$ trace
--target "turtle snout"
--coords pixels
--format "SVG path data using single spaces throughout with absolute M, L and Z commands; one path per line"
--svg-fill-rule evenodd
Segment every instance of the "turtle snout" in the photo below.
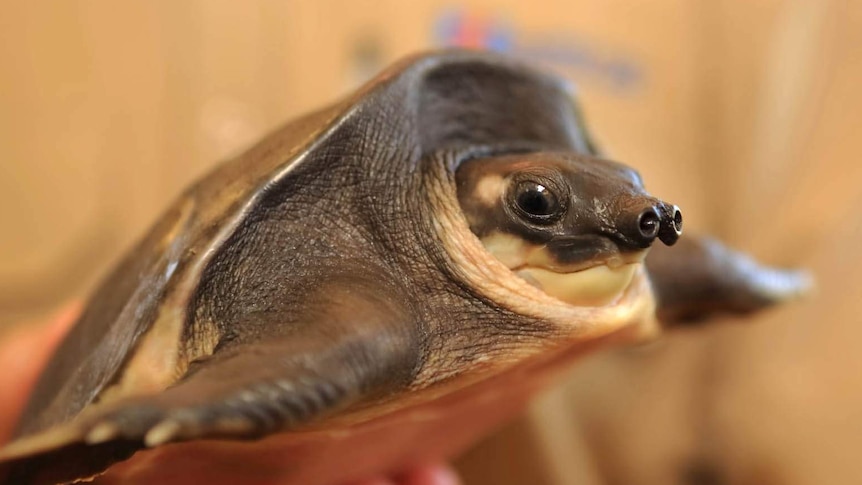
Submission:
M 657 201 L 645 204 L 633 211 L 632 216 L 625 217 L 624 227 L 620 228 L 622 233 L 637 247 L 644 248 L 649 247 L 657 238 L 669 246 L 675 244 L 682 232 L 682 216 L 680 211 L 676 206 Z

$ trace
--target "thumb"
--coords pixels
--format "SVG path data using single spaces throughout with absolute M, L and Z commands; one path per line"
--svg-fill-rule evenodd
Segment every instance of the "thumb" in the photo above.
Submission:
M 73 323 L 80 310 L 80 305 L 76 303 L 66 306 L 52 317 L 47 325 L 20 325 L 3 336 L 0 341 L 0 392 L 4 397 L 0 402 L 0 444 L 8 440 L 39 374 L 44 367 L 49 357 Z

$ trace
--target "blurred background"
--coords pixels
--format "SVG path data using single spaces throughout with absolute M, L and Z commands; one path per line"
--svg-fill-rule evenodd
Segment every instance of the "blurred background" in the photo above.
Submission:
M 567 377 L 566 383 L 542 396 L 527 415 L 476 447 L 457 462 L 468 484 L 598 484 L 782 485 L 862 483 L 862 254 L 862 2 L 847 0 L 596 0 L 469 1 L 459 4 L 428 0 L 140 1 L 0 2 L 0 327 L 41 319 L 62 303 L 81 297 L 183 187 L 225 157 L 238 151 L 289 118 L 342 96 L 398 57 L 420 50 L 451 45 L 487 48 L 520 56 L 573 81 L 597 140 L 612 157 L 641 169 L 650 191 L 683 206 L 689 230 L 712 233 L 772 264 L 807 267 L 815 273 L 819 287 L 809 299 L 752 319 L 672 332 L 657 343 L 590 356 Z

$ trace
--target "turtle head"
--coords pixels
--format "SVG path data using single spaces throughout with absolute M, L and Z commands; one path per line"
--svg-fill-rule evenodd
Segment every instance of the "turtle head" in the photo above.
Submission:
M 578 305 L 603 305 L 612 302 L 629 284 L 652 244 L 658 240 L 667 245 L 673 245 L 681 234 L 682 218 L 679 208 L 646 194 L 639 174 L 631 168 L 615 162 L 569 153 L 531 153 L 469 160 L 461 165 L 456 174 L 458 198 L 472 231 L 492 254 L 524 280 L 565 302 Z

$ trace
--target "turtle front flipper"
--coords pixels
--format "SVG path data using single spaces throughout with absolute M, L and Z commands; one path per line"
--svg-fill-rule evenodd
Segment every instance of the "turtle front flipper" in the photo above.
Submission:
M 802 295 L 812 285 L 810 275 L 804 271 L 777 269 L 761 265 L 745 254 L 730 249 L 715 239 L 686 235 L 673 247 L 655 246 L 645 260 L 658 302 L 658 317 L 664 323 L 675 324 L 699 321 L 716 314 L 726 313 L 741 314 L 753 312 Z
M 275 432 L 297 428 L 341 410 L 360 401 L 366 402 L 404 388 L 412 379 L 418 354 L 415 337 L 404 330 L 413 327 L 398 319 L 401 315 L 382 310 L 373 304 L 340 294 L 340 306 L 325 308 L 330 302 L 319 302 L 320 310 L 306 313 L 307 318 L 318 316 L 320 320 L 286 332 L 282 327 L 248 341 L 226 340 L 211 357 L 193 364 L 188 373 L 172 386 L 160 393 L 127 398 L 117 402 L 86 409 L 72 421 L 60 427 L 20 438 L 0 451 L 0 484 L 62 483 L 99 474 L 116 462 L 127 458 L 137 450 L 173 442 L 201 439 L 255 439 Z

